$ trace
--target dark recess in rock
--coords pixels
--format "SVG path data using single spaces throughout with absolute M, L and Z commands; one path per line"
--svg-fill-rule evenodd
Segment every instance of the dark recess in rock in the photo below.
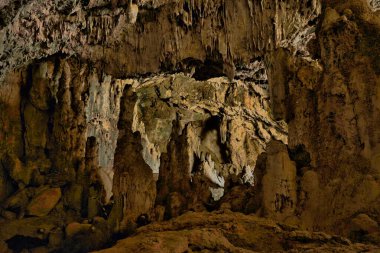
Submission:
M 4 0 L 0 2 L 0 253 L 81 252 L 235 252 L 377 252 L 380 244 L 380 45 L 379 0 L 320 1 L 316 0 L 294 1 L 214 0 Z

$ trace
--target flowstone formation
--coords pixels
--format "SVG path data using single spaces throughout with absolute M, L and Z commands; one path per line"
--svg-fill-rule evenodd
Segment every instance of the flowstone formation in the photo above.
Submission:
M 97 69 L 72 59 L 53 57 L 11 75 L 13 83 L 4 83 L 3 91 L 13 91 L 12 96 L 4 96 L 3 103 L 2 120 L 9 123 L 3 125 L 2 130 L 4 134 L 1 165 L 3 175 L 1 187 L 1 206 L 2 226 L 0 230 L 1 240 L 5 241 L 10 249 L 16 252 L 22 249 L 41 248 L 49 251 L 61 248 L 82 251 L 95 249 L 110 240 L 111 233 L 130 231 L 141 223 L 141 215 L 146 215 L 146 221 L 175 217 L 189 210 L 217 209 L 222 197 L 238 185 L 252 186 L 254 181 L 253 171 L 257 156 L 264 151 L 267 143 L 272 139 L 287 142 L 287 128 L 285 123 L 272 121 L 269 110 L 269 99 L 265 84 L 255 86 L 254 79 L 230 81 L 225 77 L 198 81 L 186 74 L 165 74 L 145 78 L 115 79 L 108 75 L 100 75 Z M 81 237 L 82 244 L 69 245 Z M 19 230 L 24 226 L 29 226 L 29 230 Z M 91 240 L 97 240 L 98 244 L 91 244 Z
M 132 201 L 122 217 L 133 214 L 138 215 L 149 212 L 155 201 L 158 209 L 165 210 L 163 214 L 166 218 L 175 217 L 187 210 L 205 210 L 217 205 L 217 201 L 234 186 L 241 184 L 253 185 L 254 181 L 253 171 L 256 163 L 257 156 L 264 151 L 267 143 L 272 139 L 287 142 L 285 123 L 273 121 L 270 116 L 267 91 L 256 85 L 248 85 L 241 81 L 231 82 L 226 78 L 216 78 L 205 81 L 197 81 L 182 74 L 164 75 L 133 82 L 131 86 L 125 87 L 119 124 L 120 134 L 115 159 L 115 173 L 114 190 L 116 203 Z M 134 200 L 135 196 L 127 193 L 142 190 L 141 196 Z M 158 177 L 156 199 L 155 195 L 156 187 L 152 185 L 154 176 Z M 133 182 L 130 190 L 122 188 Z M 141 204 L 145 207 L 137 208 Z
M 354 236 L 362 236 L 379 244 L 378 228 L 372 238 L 368 233 L 370 229 L 364 229 L 362 235 L 354 225 L 359 216 L 363 223 L 363 217 L 371 223 L 379 222 L 380 200 L 378 149 L 378 94 L 380 66 L 378 58 L 379 52 L 380 21 L 378 13 L 370 9 L 365 1 L 349 1 L 343 4 L 338 1 L 332 1 L 326 4 L 323 18 L 320 23 L 316 41 L 310 44 L 315 48 L 314 58 L 308 59 L 297 58 L 291 55 L 285 50 L 274 51 L 271 60 L 278 59 L 268 75 L 274 77 L 269 83 L 272 89 L 274 104 L 278 104 L 275 118 L 285 118 L 289 125 L 289 148 L 294 151 L 293 156 L 296 163 L 301 185 L 300 204 L 297 211 L 299 221 L 306 227 L 333 231 Z
M 100 0 L 78 1 L 7 0 L 0 2 L 0 252 L 89 252 L 102 249 L 106 252 L 374 252 L 380 251 L 380 181 L 378 88 L 380 84 L 380 26 L 379 1 L 257 0 Z
M 0 80 L 4 79 L 5 73 L 41 58 L 57 54 L 72 55 L 80 59 L 89 61 L 99 66 L 102 71 L 117 78 L 135 74 L 156 73 L 163 70 L 190 70 L 194 67 L 199 70 L 202 79 L 202 72 L 219 76 L 223 74 L 233 78 L 235 66 L 248 64 L 257 57 L 262 57 L 265 51 L 276 48 L 282 43 L 287 44 L 303 28 L 309 26 L 308 22 L 316 18 L 320 11 L 320 4 L 317 0 L 303 1 L 294 0 L 286 3 L 282 1 L 249 1 L 245 0 L 231 1 L 217 0 L 207 1 L 141 0 L 137 1 L 138 9 L 137 21 L 133 23 L 130 17 L 130 9 L 126 1 L 93 0 L 89 1 L 51 1 L 33 0 L 23 2 L 17 1 L 5 1 L 1 13 L 0 54 L 1 64 Z M 305 39 L 310 36 L 302 35 Z

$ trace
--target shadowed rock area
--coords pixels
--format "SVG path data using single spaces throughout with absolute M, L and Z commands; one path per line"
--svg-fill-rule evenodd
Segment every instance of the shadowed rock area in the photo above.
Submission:
M 93 252 L 380 252 L 380 72 L 380 2 L 375 0 L 326 1 L 320 0 L 263 1 L 249 0 L 69 0 L 5 0 L 0 2 L 0 253 Z

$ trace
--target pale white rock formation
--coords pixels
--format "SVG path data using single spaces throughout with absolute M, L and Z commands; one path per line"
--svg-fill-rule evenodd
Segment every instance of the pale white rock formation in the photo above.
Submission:
M 254 172 L 257 156 L 265 151 L 267 142 L 274 139 L 287 144 L 287 128 L 285 123 L 273 121 L 269 109 L 268 91 L 251 82 L 245 83 L 239 80 L 231 82 L 226 78 L 215 78 L 204 81 L 197 81 L 184 74 L 175 74 L 173 75 L 161 75 L 140 80 L 135 80 L 132 86 L 133 93 L 137 98 L 133 109 L 133 117 L 132 130 L 141 134 L 142 156 L 155 174 L 160 173 L 162 155 L 167 152 L 169 142 L 174 141 L 181 143 L 178 152 L 183 152 L 184 158 L 175 153 L 173 159 L 180 159 L 176 162 L 171 160 L 172 165 L 165 168 L 164 174 L 173 173 L 175 177 L 188 182 L 198 180 L 201 175 L 210 185 L 209 189 L 215 201 L 222 198 L 226 181 L 230 176 L 241 177 L 240 182 L 254 184 Z M 169 158 L 175 151 L 171 149 L 168 154 Z M 171 166 L 181 166 L 171 171 Z M 163 177 L 166 181 L 170 178 Z M 182 159 L 188 159 L 185 163 Z M 185 133 L 185 137 L 181 136 Z
M 128 19 L 129 23 L 134 24 L 136 22 L 139 9 L 138 5 L 133 3 L 132 4 L 132 0 L 129 0 L 128 9 Z
M 118 134 L 117 123 L 119 119 L 120 107 L 120 101 L 122 94 L 125 85 L 129 83 L 128 80 L 114 80 L 109 76 L 104 76 L 100 79 L 95 69 L 88 79 L 89 85 L 89 93 L 87 98 L 86 109 L 87 133 L 87 137 L 95 136 L 99 145 L 99 173 L 106 191 L 106 201 L 108 201 L 112 195 L 113 174 L 114 156 Z
M 379 11 L 380 9 L 380 1 L 378 0 L 368 0 L 368 2 L 370 6 L 373 11 Z

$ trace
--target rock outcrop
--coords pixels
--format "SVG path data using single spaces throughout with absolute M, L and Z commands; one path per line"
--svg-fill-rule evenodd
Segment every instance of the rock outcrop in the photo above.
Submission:
M 119 127 L 120 134 L 115 156 L 115 168 L 114 193 L 115 201 L 125 208 L 123 217 L 131 215 L 129 222 L 136 220 L 139 215 L 151 213 L 155 203 L 159 208 L 165 207 L 164 216 L 168 218 L 177 216 L 187 210 L 205 210 L 217 205 L 217 201 L 235 184 L 253 184 L 253 171 L 257 156 L 265 150 L 266 143 L 273 138 L 286 143 L 286 126 L 270 119 L 266 90 L 254 85 L 248 85 L 239 81 L 232 83 L 225 78 L 217 78 L 206 81 L 197 81 L 182 74 L 164 75 L 139 81 L 134 79 L 132 86 L 126 87 L 124 92 Z M 157 198 L 155 184 L 152 179 L 158 175 Z M 240 178 L 240 181 L 234 181 L 231 177 Z M 120 204 L 125 201 L 129 204 Z
M 143 146 L 141 142 L 141 133 L 133 131 L 133 123 L 135 115 L 134 111 L 137 96 L 131 92 L 130 88 L 125 88 L 124 95 L 121 104 L 121 115 L 118 126 L 120 131 L 118 140 L 118 144 L 115 155 L 115 176 L 113 189 L 115 205 L 112 211 L 116 221 L 117 230 L 125 230 L 141 215 L 149 212 L 153 208 L 156 194 L 156 188 L 152 170 L 144 160 L 143 155 Z
M 265 171 L 263 172 L 262 183 L 262 201 L 261 206 L 263 215 L 272 217 L 276 220 L 283 221 L 294 216 L 297 205 L 297 174 L 295 162 L 290 160 L 286 145 L 278 142 L 271 142 L 268 146 L 266 152 L 267 154 L 266 158 Z
M 155 1 L 147 0 L 137 1 L 138 11 L 136 23 L 130 21 L 130 8 L 121 1 L 98 0 L 90 1 L 52 1 L 32 0 L 22 4 L 18 1 L 5 1 L 1 9 L 0 56 L 1 62 L 0 80 L 3 80 L 8 71 L 31 63 L 35 60 L 58 54 L 72 55 L 95 64 L 107 74 L 119 78 L 133 74 L 156 73 L 160 71 L 197 68 L 201 79 L 205 73 L 224 74 L 232 78 L 236 63 L 249 63 L 262 55 L 267 50 L 275 48 L 281 44 L 289 44 L 289 40 L 293 40 L 302 28 L 308 27 L 308 22 L 320 14 L 320 4 L 317 0 L 284 2 L 275 0 L 267 1 L 248 1 L 244 0 L 232 1 L 215 0 L 211 1 L 185 1 L 161 0 Z
M 379 130 L 380 36 L 379 0 L 328 1 L 176 0 L 99 0 L 79 1 L 5 0 L 0 3 L 0 252 L 88 252 L 109 245 L 115 232 L 117 238 L 135 233 L 133 237 L 120 242 L 105 252 L 124 250 L 172 252 L 204 251 L 250 252 L 254 251 L 337 252 L 376 250 L 375 246 L 352 243 L 342 237 L 312 231 L 324 231 L 345 236 L 356 242 L 380 245 L 380 134 Z
M 282 49 L 274 51 L 269 61 L 278 63 L 268 69 L 269 85 L 272 90 L 273 105 L 276 119 L 287 119 L 289 130 L 289 148 L 294 152 L 300 184 L 301 201 L 297 211 L 301 222 L 306 228 L 328 230 L 349 235 L 351 230 L 347 225 L 360 213 L 365 213 L 379 222 L 380 194 L 378 152 L 378 94 L 380 66 L 378 62 L 380 22 L 379 15 L 371 10 L 365 1 L 327 1 L 324 6 L 324 13 L 317 32 L 317 39 L 309 44 L 314 50 L 313 58 L 301 58 L 293 56 L 289 51 Z
M 250 81 L 231 81 L 223 77 L 200 82 L 186 74 L 164 74 L 154 77 L 127 79 L 116 79 L 107 75 L 99 76 L 99 71 L 87 64 L 82 64 L 73 59 L 54 57 L 14 74 L 12 81 L 17 83 L 8 83 L 1 88 L 5 95 L 9 91 L 14 92 L 2 98 L 2 120 L 8 124 L 2 125 L 1 171 L 4 175 L 1 186 L 2 196 L 1 215 L 3 219 L 4 234 L 0 239 L 9 242 L 12 249 L 16 249 L 13 242 L 27 238 L 44 247 L 51 249 L 67 247 L 67 243 L 76 238 L 63 232 L 69 223 L 79 224 L 78 237 L 91 234 L 85 219 L 94 219 L 100 216 L 107 218 L 114 232 L 126 232 L 150 220 L 174 217 L 188 210 L 218 209 L 218 200 L 235 186 L 245 184 L 250 185 L 254 182 L 253 171 L 257 156 L 264 151 L 268 141 L 275 139 L 287 143 L 287 128 L 285 123 L 272 120 L 269 111 L 269 98 L 266 89 Z M 14 227 L 29 226 L 29 222 L 42 222 L 43 239 L 38 229 L 19 234 Z M 83 248 L 88 248 L 88 240 L 83 240 Z
M 96 252 L 103 253 L 114 253 L 126 251 L 149 252 L 207 252 L 211 251 L 218 252 L 242 252 L 246 253 L 251 252 L 363 252 L 377 252 L 380 248 L 375 246 L 351 243 L 348 239 L 320 232 L 316 232 L 302 231 L 292 227 L 254 216 L 249 216 L 238 213 L 226 212 L 212 213 L 202 212 L 198 213 L 190 212 L 182 216 L 168 222 L 152 224 L 138 229 L 136 234 L 129 238 L 119 241 L 116 245 L 109 249 L 102 250 Z

